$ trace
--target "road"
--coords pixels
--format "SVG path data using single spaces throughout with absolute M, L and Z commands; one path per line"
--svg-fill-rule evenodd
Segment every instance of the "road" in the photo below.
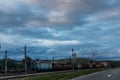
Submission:
M 75 78 L 76 79 L 70 79 L 73 80 L 120 80 L 120 69 L 110 69 L 112 70 L 108 70 L 100 72 L 94 73 L 87 75 Z

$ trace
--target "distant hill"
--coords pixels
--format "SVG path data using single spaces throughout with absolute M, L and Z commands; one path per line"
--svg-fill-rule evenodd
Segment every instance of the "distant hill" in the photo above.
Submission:
M 116 66 L 120 66 L 120 61 L 108 60 L 103 60 L 99 61 L 93 61 L 94 62 L 108 62 L 113 66 L 118 65 Z M 76 62 L 77 60 L 77 63 L 81 64 L 85 64 L 90 62 L 91 60 L 92 62 L 92 60 L 85 58 L 77 58 Z M 70 59 L 61 59 L 57 60 L 54 61 L 65 64 L 68 63 L 72 63 L 72 60 Z
M 90 60 L 86 58 L 78 58 L 76 59 L 77 63 L 82 63 L 80 64 L 88 63 Z M 72 63 L 72 60 L 70 59 L 61 59 L 57 60 L 54 60 L 60 63 Z

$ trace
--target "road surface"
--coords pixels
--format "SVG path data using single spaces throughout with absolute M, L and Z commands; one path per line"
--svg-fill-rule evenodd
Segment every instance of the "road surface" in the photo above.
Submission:
M 120 80 L 120 69 L 113 69 L 105 71 L 104 71 L 91 74 L 79 77 L 72 79 L 70 80 Z

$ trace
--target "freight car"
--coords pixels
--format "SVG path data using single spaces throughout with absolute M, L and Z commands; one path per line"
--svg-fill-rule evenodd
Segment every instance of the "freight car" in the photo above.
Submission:
M 72 64 L 64 64 L 58 63 L 54 63 L 53 65 L 53 69 L 56 70 L 68 70 L 72 69 Z
M 32 63 L 31 66 L 32 71 L 48 71 L 53 69 L 53 64 L 49 61 L 36 61 Z
M 68 70 L 72 69 L 72 65 L 71 64 L 67 64 L 55 63 L 48 61 L 36 61 L 32 63 L 31 67 L 32 71 L 49 71 L 53 70 L 51 71 L 58 70 Z
M 111 64 L 107 62 L 91 62 L 83 64 L 78 63 L 77 66 L 78 69 L 89 68 L 99 68 L 110 67 Z

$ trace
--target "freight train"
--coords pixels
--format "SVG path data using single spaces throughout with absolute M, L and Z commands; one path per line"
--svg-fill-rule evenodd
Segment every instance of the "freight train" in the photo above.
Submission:
M 72 69 L 72 64 L 68 64 L 58 63 L 47 61 L 37 61 L 33 63 L 32 62 L 31 69 L 33 71 L 48 71 L 61 70 L 68 70 Z
M 31 69 L 34 71 L 47 71 L 60 70 L 69 70 L 73 69 L 73 64 L 71 63 L 72 64 L 68 63 L 70 64 L 65 63 L 61 63 L 48 61 L 38 61 L 34 62 L 31 66 Z M 92 68 L 97 68 L 110 67 L 111 66 L 110 63 L 106 62 L 89 62 L 84 64 L 76 63 L 74 66 L 74 68 L 77 69 Z
M 42 71 L 40 72 L 47 71 L 52 71 L 67 70 L 72 70 L 73 69 L 73 64 L 71 63 L 63 63 L 48 61 L 34 61 L 33 63 L 32 61 L 31 67 L 32 68 L 28 70 L 28 72 L 31 71 Z M 76 65 L 74 67 L 75 69 L 79 69 L 92 68 L 98 68 L 109 67 L 112 65 L 110 63 L 106 62 L 90 62 L 82 64 L 80 63 L 76 63 Z M 8 73 L 20 73 L 26 71 L 23 69 L 18 69 L 20 70 L 16 69 L 14 70 L 7 70 Z M 4 70 L 0 70 L 0 73 L 4 73 L 5 71 Z

